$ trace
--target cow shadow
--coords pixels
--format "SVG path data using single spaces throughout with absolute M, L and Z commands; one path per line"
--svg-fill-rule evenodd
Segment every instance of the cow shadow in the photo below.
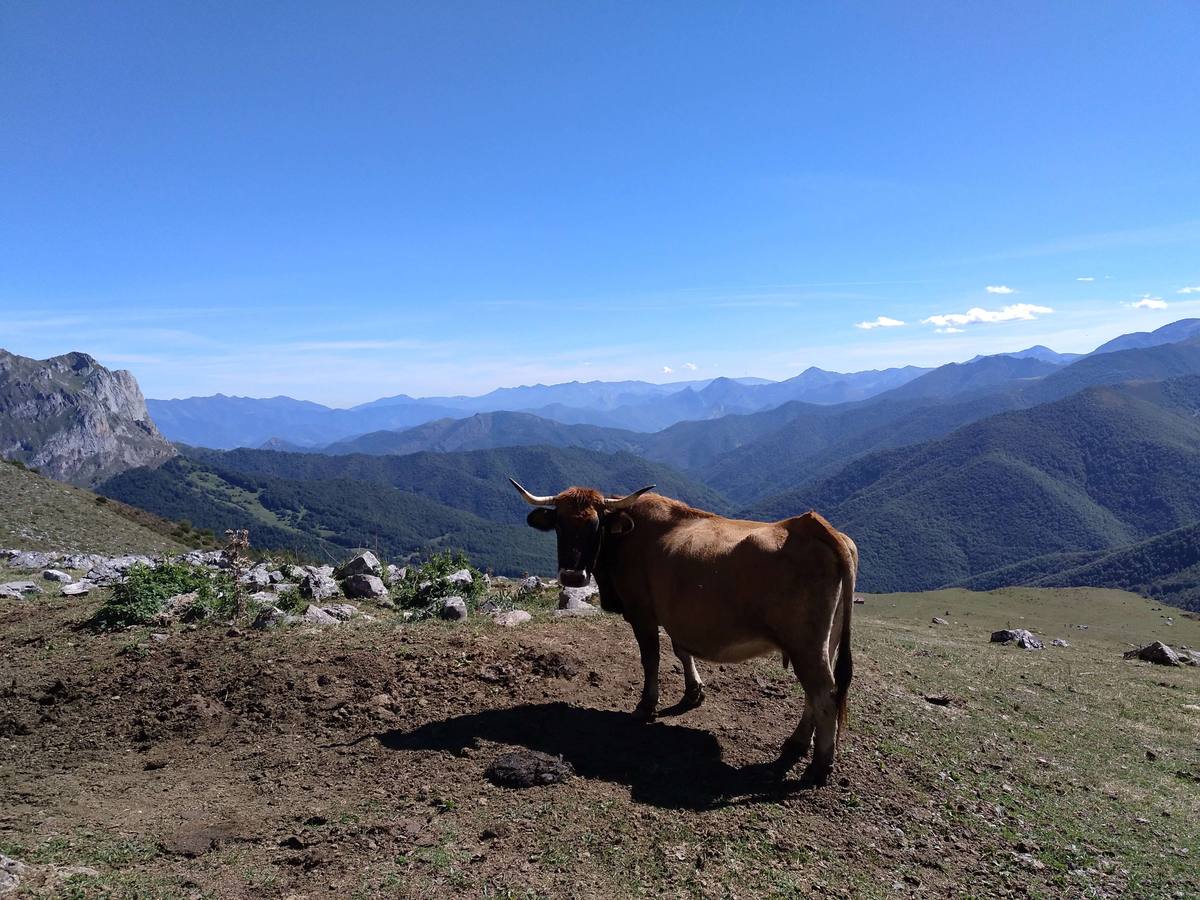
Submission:
M 671 809 L 705 810 L 732 804 L 773 800 L 802 785 L 797 782 L 780 782 L 767 764 L 736 768 L 723 761 L 719 741 L 709 732 L 685 726 L 636 723 L 628 713 L 578 707 L 559 702 L 484 711 L 431 722 L 410 731 L 389 731 L 376 736 L 382 746 L 395 751 L 444 751 L 460 756 L 466 748 L 477 748 L 480 740 L 523 747 L 561 757 L 570 763 L 579 777 L 627 785 L 634 801 Z

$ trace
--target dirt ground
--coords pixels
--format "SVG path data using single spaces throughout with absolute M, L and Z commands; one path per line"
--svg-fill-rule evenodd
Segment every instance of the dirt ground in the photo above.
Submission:
M 1106 771 L 1087 772 L 1087 714 L 1063 731 L 1035 703 L 1012 693 L 1029 685 L 1023 667 L 1051 658 L 975 643 L 960 657 L 936 648 L 958 639 L 929 631 L 923 608 L 910 610 L 912 639 L 870 606 L 856 608 L 858 652 L 851 727 L 830 786 L 816 789 L 768 780 L 758 765 L 770 761 L 800 715 L 801 697 L 775 659 L 738 666 L 703 666 L 709 699 L 697 710 L 644 726 L 631 721 L 641 673 L 629 628 L 618 618 L 552 620 L 544 612 L 524 626 L 352 623 L 321 630 L 176 629 L 159 643 L 146 630 L 99 636 L 78 627 L 95 606 L 64 599 L 7 602 L 0 610 L 0 851 L 27 864 L 21 896 L 229 897 L 1020 896 L 1197 896 L 1200 882 L 1194 871 L 1200 786 L 1172 772 L 1200 773 L 1200 749 L 1184 725 L 1171 724 L 1156 745 L 1167 756 L 1162 778 L 1109 789 Z M 565 758 L 577 774 L 565 783 L 518 790 L 491 786 L 483 771 L 499 753 L 527 747 Z M 1114 679 L 1184 707 L 1197 701 L 1197 670 L 1161 672 L 1114 661 Z M 664 638 L 663 705 L 676 700 L 683 685 Z M 1142 767 L 1144 735 L 1112 738 Z M 983 688 L 979 695 L 944 672 L 979 666 L 958 674 Z M 944 704 L 924 699 L 931 686 L 950 693 Z M 1104 822 L 1132 804 L 1118 829 Z M 1082 686 L 1080 667 L 1064 677 Z

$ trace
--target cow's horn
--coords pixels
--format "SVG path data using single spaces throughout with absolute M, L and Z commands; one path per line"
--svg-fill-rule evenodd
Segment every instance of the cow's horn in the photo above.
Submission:
M 514 479 L 510 477 L 510 481 L 526 501 L 533 506 L 554 506 L 554 496 L 539 496 L 533 495 Z
M 627 507 L 635 501 L 643 494 L 654 489 L 656 485 L 651 484 L 623 497 L 617 498 L 604 498 L 604 505 L 606 510 L 611 511 L 622 509 Z

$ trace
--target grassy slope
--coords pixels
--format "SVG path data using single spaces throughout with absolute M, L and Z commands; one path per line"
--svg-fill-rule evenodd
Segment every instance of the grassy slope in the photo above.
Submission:
M 850 725 L 833 786 L 816 791 L 775 791 L 738 772 L 769 757 L 794 723 L 801 700 L 774 658 L 739 666 L 700 665 L 711 690 L 705 707 L 651 726 L 633 726 L 625 714 L 636 699 L 637 649 L 621 620 L 552 621 L 539 612 L 533 624 L 510 632 L 487 624 L 399 626 L 385 620 L 321 632 L 254 633 L 239 639 L 182 631 L 128 653 L 138 634 L 52 639 L 94 604 L 52 600 L 35 616 L 25 601 L 0 601 L 0 630 L 15 651 L 0 673 L 15 689 L 0 697 L 0 713 L 33 726 L 8 738 L 12 751 L 0 764 L 0 792 L 15 799 L 0 812 L 0 850 L 32 863 L 93 866 L 98 874 L 72 877 L 73 896 L 273 896 L 705 897 L 1086 896 L 1185 897 L 1200 894 L 1200 821 L 1195 818 L 1200 669 L 1166 669 L 1120 659 L 1128 640 L 1200 644 L 1200 622 L 1183 619 L 1168 627 L 1162 609 L 1122 592 L 1018 589 L 979 594 L 964 591 L 872 596 L 855 610 L 856 671 Z M 565 784 L 516 792 L 490 786 L 482 771 L 497 754 L 523 745 L 566 756 L 579 775 Z M 1069 639 L 1072 647 L 1029 652 L 988 643 L 988 632 L 1007 623 Z M 170 849 L 206 827 L 228 837 L 191 860 Z M 580 668 L 575 678 L 539 677 L 528 663 L 557 653 Z M 56 676 L 69 681 L 65 698 L 45 707 L 37 699 Z M 681 679 L 665 665 L 664 700 L 678 696 Z M 513 673 L 504 684 L 479 677 L 495 670 Z M 924 696 L 950 695 L 951 706 L 933 706 Z M 77 799 L 81 779 L 89 785 L 86 804 Z M 186 713 L 198 701 L 206 716 Z
M 108 554 L 178 552 L 186 548 L 174 534 L 175 526 L 155 516 L 114 503 L 97 504 L 95 494 L 47 478 L 10 464 L 0 464 L 0 546 L 10 548 L 104 553 Z

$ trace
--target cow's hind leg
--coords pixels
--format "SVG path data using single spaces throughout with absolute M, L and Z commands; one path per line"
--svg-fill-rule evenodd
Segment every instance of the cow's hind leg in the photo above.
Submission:
M 658 623 L 631 622 L 639 648 L 644 675 L 644 683 L 640 701 L 632 714 L 637 721 L 649 722 L 655 717 L 658 700 L 659 650 Z
M 673 642 L 673 650 L 682 665 L 685 683 L 685 693 L 677 708 L 680 713 L 701 706 L 704 700 L 704 684 L 700 676 L 693 656 Z
M 776 765 L 781 778 L 807 753 L 815 735 L 816 744 L 812 761 L 805 773 L 805 778 L 816 784 L 825 784 L 832 769 L 837 725 L 837 709 L 834 677 L 826 663 L 822 661 L 807 667 L 797 667 L 796 674 L 805 691 L 805 707 L 799 725 L 783 746 L 780 757 Z M 797 654 L 792 656 L 793 665 L 801 657 Z

